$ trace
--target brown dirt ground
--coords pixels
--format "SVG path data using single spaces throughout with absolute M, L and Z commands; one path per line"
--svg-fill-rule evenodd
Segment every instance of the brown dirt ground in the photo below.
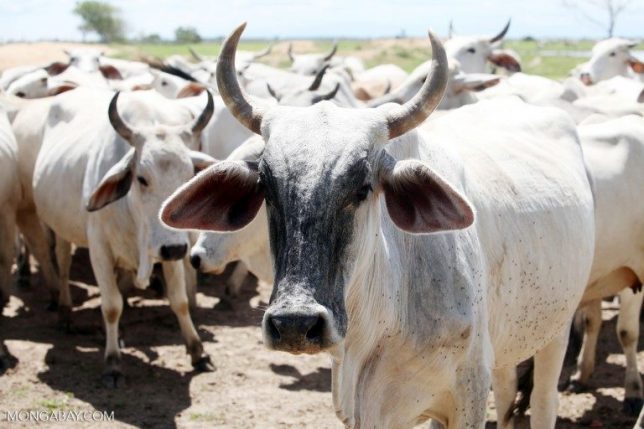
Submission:
M 47 64 L 56 61 L 66 61 L 68 57 L 65 55 L 64 50 L 67 49 L 88 47 L 88 44 L 72 43 L 46 42 L 35 42 L 33 43 L 13 43 L 0 45 L 0 70 L 4 70 L 13 67 L 23 65 L 30 65 Z M 104 45 L 96 44 L 92 44 L 91 47 L 109 52 L 109 48 Z
M 48 298 L 38 274 L 33 275 L 31 287 L 14 291 L 3 322 L 7 347 L 20 362 L 0 378 L 0 427 L 26 428 L 32 425 L 2 422 L 4 412 L 22 409 L 49 410 L 114 410 L 115 423 L 40 424 L 39 427 L 194 428 L 219 427 L 242 428 L 302 428 L 341 428 L 333 412 L 330 390 L 330 362 L 327 356 L 295 356 L 266 350 L 262 344 L 259 326 L 271 287 L 247 278 L 241 297 L 234 300 L 224 299 L 224 277 L 210 277 L 200 284 L 197 309 L 191 313 L 206 348 L 217 368 L 216 372 L 199 374 L 193 372 L 183 346 L 178 326 L 167 304 L 150 290 L 130 297 L 121 323 L 125 345 L 123 352 L 127 386 L 118 390 L 104 389 L 100 379 L 104 338 L 101 325 L 98 290 L 92 275 L 86 251 L 78 250 L 72 267 L 74 307 L 73 318 L 79 333 L 69 334 L 56 329 L 56 314 L 45 310 Z M 583 394 L 561 394 L 560 417 L 556 428 L 630 428 L 635 420 L 622 415 L 624 360 L 615 336 L 616 308 L 610 303 L 604 311 L 605 322 L 601 334 L 597 370 L 593 378 L 591 391 Z M 493 404 L 490 399 L 488 429 L 496 427 Z M 644 353 L 639 353 L 640 368 L 644 361 Z

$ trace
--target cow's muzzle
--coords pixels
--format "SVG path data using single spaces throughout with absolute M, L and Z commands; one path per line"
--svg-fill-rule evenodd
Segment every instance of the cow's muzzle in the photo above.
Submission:
M 266 312 L 263 322 L 264 339 L 268 348 L 297 354 L 302 353 L 317 353 L 331 347 L 334 343 L 331 324 L 326 311 L 284 310 L 273 312 Z

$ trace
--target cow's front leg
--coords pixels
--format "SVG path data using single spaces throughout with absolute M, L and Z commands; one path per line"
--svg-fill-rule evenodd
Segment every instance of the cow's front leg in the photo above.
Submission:
M 549 344 L 535 354 L 534 361 L 534 387 L 530 402 L 531 410 L 531 423 L 530 427 L 534 429 L 553 429 L 556 423 L 558 407 L 558 393 L 557 386 L 562 367 L 567 345 L 570 325 L 566 325 L 559 335 L 552 340 Z
M 188 353 L 190 354 L 193 367 L 198 371 L 212 371 L 215 369 L 208 355 L 204 352 L 203 347 L 190 316 L 188 299 L 186 289 L 183 265 L 182 261 L 175 262 L 163 262 L 162 267 L 167 286 L 167 296 L 172 310 L 176 316 L 185 342 Z
M 511 412 L 515 401 L 517 390 L 517 371 L 515 366 L 509 366 L 504 368 L 500 368 L 493 370 L 493 387 L 497 416 L 497 429 L 512 429 L 514 426 L 514 420 Z
M 625 413 L 632 416 L 637 416 L 642 408 L 642 380 L 638 370 L 637 361 L 637 344 L 639 337 L 639 329 L 640 315 L 644 293 L 640 292 L 634 293 L 631 288 L 627 288 L 619 293 L 620 301 L 620 307 L 619 316 L 617 324 L 617 334 L 626 359 L 625 389 L 624 410 Z
M 119 336 L 118 327 L 123 308 L 123 299 L 118 287 L 116 279 L 114 261 L 106 245 L 94 245 L 90 242 L 89 254 L 95 276 L 101 296 L 101 307 L 105 328 L 106 337 L 105 360 L 105 368 L 103 374 L 103 382 L 108 387 L 119 387 L 123 382 L 123 374 L 121 370 L 121 355 L 118 340 Z
M 456 383 L 454 389 L 453 401 L 455 406 L 452 414 L 452 418 L 448 421 L 447 429 L 482 429 L 485 427 L 487 398 L 491 383 L 490 369 L 482 366 L 459 368 L 456 373 Z

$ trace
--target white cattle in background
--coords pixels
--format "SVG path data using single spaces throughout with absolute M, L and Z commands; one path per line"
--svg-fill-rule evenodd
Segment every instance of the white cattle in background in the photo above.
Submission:
M 7 112 L 0 106 L 0 204 L 2 208 L 0 212 L 0 341 L 0 376 L 13 364 L 14 360 L 3 342 L 7 334 L 7 329 L 4 325 L 2 311 L 10 296 L 11 272 L 14 255 L 14 249 L 16 225 L 16 213 L 20 199 L 21 191 L 18 179 L 17 156 L 17 144 L 7 117 Z
M 496 75 L 481 73 L 465 73 L 461 70 L 460 65 L 455 59 L 449 59 L 448 74 L 448 84 L 443 98 L 437 108 L 442 110 L 458 108 L 465 105 L 474 103 L 478 101 L 478 93 L 487 88 L 496 86 L 503 77 Z M 367 105 L 371 107 L 376 107 L 391 102 L 400 103 L 404 103 L 410 100 L 419 90 L 422 86 L 431 67 L 431 61 L 427 61 L 417 67 L 399 87 L 388 94 L 368 101 Z
M 565 349 L 568 326 L 588 279 L 594 246 L 593 199 L 574 123 L 559 110 L 531 106 L 515 100 L 473 104 L 429 122 L 414 132 L 439 103 L 447 84 L 448 64 L 441 42 L 430 32 L 434 65 L 420 92 L 407 103 L 372 109 L 345 109 L 324 101 L 309 107 L 266 106 L 248 98 L 239 90 L 233 55 L 245 25 L 240 26 L 224 43 L 217 75 L 221 96 L 238 119 L 266 141 L 260 162 L 229 161 L 217 163 L 180 188 L 163 206 L 161 220 L 173 227 L 227 232 L 246 227 L 266 202 L 275 277 L 273 291 L 262 324 L 264 343 L 271 349 L 299 353 L 332 352 L 333 401 L 337 415 L 347 427 L 411 427 L 430 418 L 450 428 L 484 428 L 488 393 L 493 380 L 500 423 L 514 398 L 514 365 L 535 353 L 539 371 L 533 404 L 533 428 L 554 428 L 557 411 L 557 381 Z
M 315 75 L 327 64 L 333 68 L 337 68 L 347 72 L 351 80 L 366 70 L 361 60 L 355 57 L 336 56 L 338 45 L 336 41 L 332 47 L 331 51 L 325 54 L 294 54 L 292 44 L 288 45 L 287 54 L 291 62 L 290 71 L 298 74 L 311 76 Z
M 484 73 L 488 71 L 488 63 L 501 67 L 511 72 L 516 72 L 521 71 L 520 63 L 516 56 L 498 48 L 498 46 L 507 32 L 510 26 L 510 19 L 507 24 L 496 36 L 490 37 L 462 36 L 454 36 L 445 41 L 445 47 L 448 57 L 457 60 L 465 73 Z
M 628 116 L 598 124 L 583 125 L 578 128 L 586 162 L 594 185 L 596 230 L 596 249 L 589 284 L 581 303 L 585 313 L 586 336 L 578 371 L 571 379 L 577 389 L 586 387 L 595 365 L 596 346 L 601 325 L 601 299 L 618 294 L 620 299 L 620 312 L 617 324 L 617 335 L 626 357 L 625 393 L 624 408 L 630 415 L 637 415 L 642 405 L 642 382 L 637 365 L 637 345 L 639 337 L 639 324 L 643 293 L 633 291 L 644 282 L 644 203 L 641 198 L 644 182 L 644 117 Z
M 93 269 L 101 295 L 101 305 L 106 332 L 105 369 L 104 380 L 108 386 L 118 386 L 122 380 L 118 325 L 124 303 L 118 285 L 123 279 L 133 279 L 136 286 L 147 287 L 154 262 L 161 262 L 167 287 L 167 295 L 178 322 L 194 367 L 199 370 L 213 370 L 209 357 L 205 353 L 190 316 L 182 260 L 186 254 L 189 242 L 187 233 L 168 230 L 161 224 L 156 216 L 162 201 L 199 169 L 204 168 L 215 160 L 203 154 L 189 150 L 211 117 L 214 107 L 211 97 L 200 115 L 194 120 L 188 110 L 152 91 L 133 92 L 123 97 L 123 118 L 118 108 L 119 93 L 86 89 L 78 89 L 59 96 L 52 102 L 43 136 L 43 140 L 34 171 L 34 199 L 41 220 L 56 233 L 56 253 L 61 279 L 61 295 L 69 295 L 68 287 L 71 243 L 88 248 Z
M 635 78 L 640 80 L 644 80 L 644 63 L 631 53 L 631 49 L 635 47 L 637 43 L 626 39 L 618 38 L 611 38 L 598 42 L 593 48 L 590 60 L 577 66 L 572 73 L 586 84 L 591 85 L 616 76 L 621 76 Z
M 393 64 L 383 64 L 368 69 L 363 72 L 356 75 L 351 85 L 356 96 L 359 100 L 366 101 L 384 95 L 394 89 L 398 88 L 407 78 L 409 74 L 397 65 Z

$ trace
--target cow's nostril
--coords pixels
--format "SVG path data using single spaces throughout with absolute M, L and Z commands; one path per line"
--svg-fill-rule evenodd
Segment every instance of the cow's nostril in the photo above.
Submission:
M 316 342 L 321 342 L 323 336 L 325 325 L 325 321 L 322 316 L 318 316 L 317 319 L 311 328 L 306 332 L 306 337 L 309 341 Z
M 186 255 L 187 251 L 187 247 L 186 243 L 181 245 L 163 245 L 160 250 L 160 254 L 163 260 L 177 260 L 181 259 Z
M 280 321 L 272 317 L 269 317 L 268 322 L 268 326 L 270 335 L 272 339 L 276 341 L 280 339 L 281 337 L 279 330 L 278 325 L 281 325 Z
M 200 268 L 201 263 L 201 259 L 199 255 L 192 255 L 190 259 L 190 262 L 193 268 L 197 270 Z

